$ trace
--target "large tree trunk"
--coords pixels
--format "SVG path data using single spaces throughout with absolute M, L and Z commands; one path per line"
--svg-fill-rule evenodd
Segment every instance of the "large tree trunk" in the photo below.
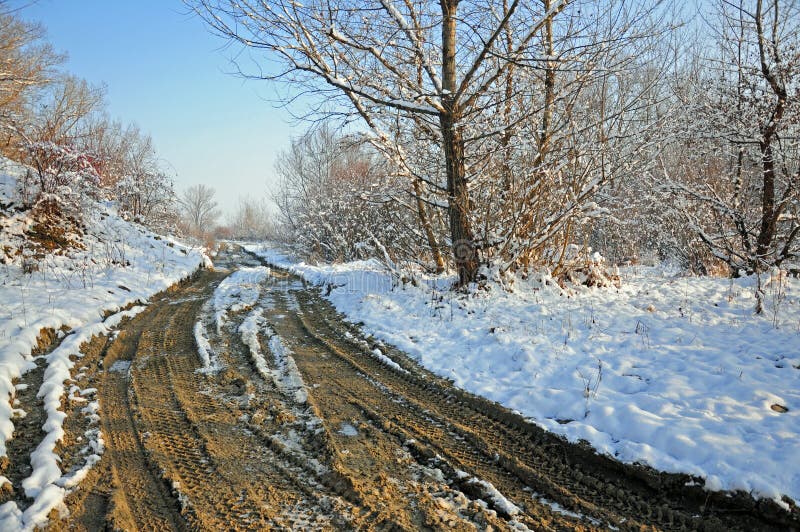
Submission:
M 447 181 L 448 215 L 453 257 L 458 271 L 459 287 L 476 280 L 479 264 L 478 255 L 472 232 L 470 218 L 471 203 L 466 176 L 464 156 L 464 143 L 459 124 L 460 112 L 456 96 L 457 87 L 456 76 L 456 13 L 458 0 L 440 0 L 443 17 L 442 28 L 442 43 L 443 57 L 442 72 L 443 104 L 444 110 L 440 115 L 440 124 L 446 168 Z
M 775 191 L 776 181 L 773 147 L 779 125 L 785 113 L 788 94 L 784 83 L 768 64 L 767 57 L 769 53 L 763 25 L 763 0 L 757 1 L 755 17 L 761 72 L 764 78 L 768 83 L 776 98 L 775 106 L 770 119 L 762 131 L 762 139 L 760 143 L 762 168 L 762 189 L 761 222 L 757 241 L 754 271 L 761 271 L 767 263 L 767 256 L 774 252 L 774 248 L 777 230 L 777 220 L 779 214 L 776 210 Z M 774 20 L 772 28 L 772 42 L 777 43 L 778 4 L 776 0 L 772 3 Z M 776 48 L 771 50 L 776 67 L 781 63 Z
M 543 164 L 549 151 L 552 132 L 552 127 L 553 109 L 555 102 L 555 87 L 556 65 L 552 59 L 554 52 L 552 18 L 548 18 L 545 23 L 544 46 L 544 52 L 547 57 L 544 84 L 544 106 L 542 118 L 541 131 L 537 141 L 538 153 L 534 164 L 538 166 Z M 551 0 L 544 0 L 544 6 L 545 12 L 549 12 L 551 8 Z

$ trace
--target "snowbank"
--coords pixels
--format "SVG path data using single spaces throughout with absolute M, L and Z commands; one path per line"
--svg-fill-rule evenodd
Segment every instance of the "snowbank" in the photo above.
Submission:
M 418 287 L 396 283 L 377 263 L 367 262 L 319 266 L 297 263 L 274 249 L 250 245 L 247 249 L 325 289 L 335 307 L 379 339 L 396 346 L 442 376 L 453 379 L 458 386 L 501 403 L 571 441 L 586 440 L 598 450 L 625 462 L 640 462 L 665 471 L 686 473 L 703 478 L 708 489 L 739 490 L 778 500 L 783 494 L 800 501 L 800 388 L 800 279 L 763 276 L 765 314 L 754 315 L 756 278 L 730 279 L 683 277 L 662 269 L 638 267 L 622 270 L 622 288 L 598 289 L 580 288 L 568 296 L 552 286 L 517 280 L 511 293 L 496 288 L 462 296 L 446 290 L 452 279 L 439 277 L 421 278 Z

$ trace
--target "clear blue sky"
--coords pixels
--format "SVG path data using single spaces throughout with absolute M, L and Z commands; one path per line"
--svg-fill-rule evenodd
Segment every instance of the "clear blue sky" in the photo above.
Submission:
M 40 22 L 46 27 L 49 40 L 57 50 L 70 56 L 64 69 L 93 83 L 106 85 L 110 115 L 125 122 L 135 122 L 153 137 L 159 155 L 170 163 L 177 175 L 176 187 L 179 192 L 198 182 L 214 187 L 221 207 L 228 213 L 234 208 L 240 196 L 257 197 L 267 196 L 267 187 L 274 182 L 274 162 L 277 152 L 288 147 L 290 137 L 299 135 L 304 127 L 293 122 L 288 112 L 267 101 L 275 92 L 268 82 L 243 80 L 230 74 L 234 69 L 228 59 L 236 49 L 222 49 L 225 42 L 207 31 L 201 20 L 191 15 L 180 0 L 10 0 L 7 7 L 22 8 L 17 14 L 26 19 Z

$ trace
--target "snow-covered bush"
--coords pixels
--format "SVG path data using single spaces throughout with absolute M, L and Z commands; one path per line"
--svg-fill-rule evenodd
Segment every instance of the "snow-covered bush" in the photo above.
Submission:
M 64 145 L 51 141 L 29 141 L 25 143 L 26 161 L 32 169 L 24 176 L 23 193 L 23 201 L 30 206 L 45 198 L 51 199 L 55 196 L 68 203 L 76 203 L 82 194 L 97 195 L 100 179 L 94 166 L 95 160 L 91 155 L 71 145 Z
M 413 245 L 414 215 L 393 201 L 389 192 L 391 179 L 382 160 L 367 147 L 335 134 L 327 128 L 319 128 L 294 141 L 290 149 L 281 154 L 276 168 L 282 180 L 274 198 L 278 208 L 279 234 L 292 241 L 308 256 L 327 261 L 343 261 L 371 257 L 394 261 L 399 257 L 404 260 L 419 260 L 418 246 Z
M 173 228 L 177 220 L 177 201 L 173 186 L 173 181 L 166 173 L 159 171 L 144 171 L 127 175 L 117 182 L 110 191 L 113 197 L 118 201 L 121 214 L 126 217 L 152 228 L 158 228 L 165 230 Z

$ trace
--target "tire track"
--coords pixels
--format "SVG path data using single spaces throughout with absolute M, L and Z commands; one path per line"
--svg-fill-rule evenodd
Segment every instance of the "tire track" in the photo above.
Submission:
M 99 396 L 102 407 L 101 420 L 107 446 L 104 458 L 112 462 L 111 479 L 106 479 L 113 489 L 108 516 L 108 523 L 116 528 L 128 530 L 187 530 L 186 522 L 181 514 L 181 507 L 172 490 L 167 486 L 159 473 L 158 465 L 152 461 L 144 444 L 135 406 L 130 393 L 131 378 L 130 368 L 140 351 L 141 340 L 148 330 L 159 326 L 164 314 L 162 303 L 164 298 L 137 317 L 115 337 L 103 361 L 105 369 L 99 389 Z M 193 286 L 209 282 L 202 273 L 186 290 L 191 290 Z
M 391 369 L 377 361 L 368 353 L 357 359 L 351 355 L 352 350 L 344 350 L 312 329 L 313 325 L 305 313 L 299 318 L 303 329 L 341 358 L 347 361 L 361 375 L 376 375 L 390 401 L 375 409 L 370 402 L 361 406 L 369 416 L 387 425 L 391 431 L 406 440 L 413 439 L 426 444 L 415 443 L 416 453 L 427 460 L 437 456 L 449 457 L 453 468 L 471 470 L 480 478 L 488 480 L 498 486 L 504 486 L 504 494 L 512 496 L 522 508 L 531 506 L 530 493 L 523 488 L 531 488 L 569 510 L 597 519 L 603 519 L 610 524 L 618 527 L 623 523 L 636 527 L 642 524 L 610 511 L 614 506 L 607 500 L 602 501 L 605 512 L 585 497 L 592 492 L 577 485 L 573 490 L 564 489 L 571 484 L 559 468 L 539 463 L 536 470 L 531 467 L 525 468 L 516 457 L 537 456 L 539 462 L 545 454 L 515 443 L 511 436 L 501 425 L 478 414 L 456 399 L 443 393 L 434 393 L 436 388 L 428 386 L 419 387 L 413 379 L 401 378 L 399 382 L 386 375 Z M 498 471 L 496 467 L 486 467 L 486 464 L 498 464 L 503 467 Z M 491 444 L 487 441 L 487 434 L 494 440 Z M 567 528 L 573 529 L 577 526 L 571 522 Z M 522 487 L 514 486 L 520 482 L 524 483 Z
M 273 299 L 282 302 L 276 312 L 285 316 L 281 336 L 316 345 L 318 350 L 301 365 L 302 372 L 312 374 L 315 358 L 335 356 L 381 391 L 388 400 L 381 401 L 375 393 L 369 394 L 352 379 L 342 383 L 344 389 L 357 389 L 359 393 L 350 398 L 371 419 L 399 438 L 416 440 L 414 452 L 427 463 L 439 455 L 455 469 L 465 469 L 479 478 L 489 480 L 517 505 L 533 515 L 533 525 L 537 527 L 547 523 L 553 512 L 534 509 L 539 504 L 532 491 L 565 509 L 588 517 L 589 528 L 597 522 L 623 529 L 683 530 L 688 529 L 722 530 L 785 529 L 792 526 L 791 519 L 770 507 L 770 501 L 755 502 L 726 494 L 711 494 L 684 486 L 690 477 L 659 473 L 640 466 L 627 466 L 597 455 L 591 449 L 569 444 L 494 404 L 456 389 L 448 382 L 431 374 L 403 355 L 375 341 L 365 342 L 356 327 L 345 323 L 315 289 L 289 289 L 287 293 L 275 294 Z M 371 352 L 376 346 L 389 355 L 402 368 L 398 370 L 378 360 Z M 552 526 L 572 529 L 576 523 L 566 523 L 557 511 Z
M 280 294 L 274 299 L 279 302 L 274 313 L 286 317 L 275 320 L 275 328 L 293 349 L 298 366 L 309 382 L 319 382 L 320 386 L 311 390 L 311 396 L 318 404 L 326 424 L 345 450 L 354 451 L 343 438 L 337 438 L 338 425 L 347 420 L 364 418 L 374 430 L 368 435 L 373 439 L 378 437 L 374 433 L 380 433 L 397 448 L 405 448 L 423 467 L 443 470 L 447 481 L 476 500 L 485 498 L 485 493 L 475 485 L 471 489 L 466 482 L 459 483 L 457 470 L 465 470 L 497 487 L 508 498 L 508 472 L 479 466 L 492 461 L 456 435 L 448 424 L 434 418 L 433 414 L 397 394 L 384 385 L 384 374 L 389 368 L 379 363 L 368 371 L 320 337 L 310 333 L 307 328 L 308 312 L 293 314 L 288 311 L 290 306 Z M 516 505 L 524 510 L 523 515 L 513 516 L 506 514 L 505 519 L 515 521 L 535 530 L 579 530 L 591 528 L 578 521 L 553 512 L 549 506 L 534 503 L 531 493 L 522 486 L 514 490 Z M 363 470 L 373 472 L 380 469 L 380 465 L 364 460 L 355 460 Z M 357 478 L 363 475 L 356 467 L 346 467 L 344 473 Z M 500 506 L 494 505 L 493 510 L 500 514 L 505 513 Z
M 139 343 L 137 358 L 131 369 L 131 387 L 135 403 L 137 423 L 145 437 L 144 444 L 150 458 L 161 470 L 181 503 L 183 513 L 192 529 L 247 530 L 313 528 L 330 528 L 329 522 L 341 517 L 330 500 L 327 508 L 319 502 L 326 494 L 300 487 L 298 480 L 307 481 L 297 470 L 290 470 L 269 446 L 249 428 L 245 421 L 250 400 L 241 400 L 252 385 L 236 368 L 247 363 L 241 352 L 231 347 L 234 339 L 227 336 L 210 338 L 215 345 L 226 347 L 218 352 L 226 367 L 220 374 L 205 375 L 196 371 L 200 364 L 191 332 L 205 296 L 184 304 L 173 305 L 160 327 L 146 330 Z M 235 389 L 238 400 L 232 400 L 231 388 Z M 231 326 L 237 322 L 231 314 Z
M 726 506 L 707 493 L 711 504 L 697 505 L 696 494 L 682 485 L 688 478 L 622 465 L 548 434 L 494 403 L 465 393 L 343 321 L 315 289 L 277 271 L 262 286 L 257 309 L 229 310 L 222 328 L 208 327 L 208 340 L 221 366 L 218 372 L 203 372 L 193 333 L 195 322 L 214 320 L 209 299 L 229 270 L 201 271 L 193 279 L 160 296 L 110 340 L 98 337 L 88 348 L 80 387 L 97 384 L 106 452 L 84 482 L 66 500 L 73 517 L 51 525 L 52 529 L 189 530 L 594 530 L 612 527 L 624 530 L 711 530 L 792 529 L 779 516 L 771 521 L 763 510 L 734 499 Z M 233 248 L 219 254 L 216 264 L 231 268 L 258 262 Z M 372 354 L 376 346 L 395 363 L 388 363 Z M 304 382 L 290 374 L 296 364 Z M 259 363 L 249 349 L 261 350 Z M 80 434 L 81 422 L 68 430 Z M 250 316 L 248 328 L 239 327 Z

